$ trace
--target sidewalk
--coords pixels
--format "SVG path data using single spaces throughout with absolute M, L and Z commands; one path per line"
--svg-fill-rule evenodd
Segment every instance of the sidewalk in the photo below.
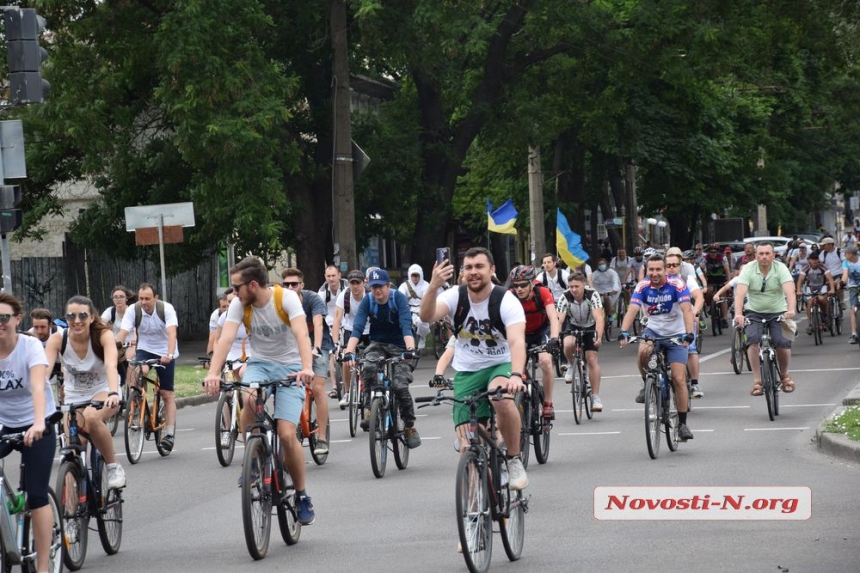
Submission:
M 817 441 L 819 449 L 831 455 L 860 464 L 860 442 L 851 440 L 845 435 L 825 432 L 826 419 L 819 424 L 816 433 Z M 860 383 L 855 388 L 846 395 L 842 402 L 842 406 L 838 407 L 827 419 L 840 414 L 849 406 L 856 405 L 860 405 Z

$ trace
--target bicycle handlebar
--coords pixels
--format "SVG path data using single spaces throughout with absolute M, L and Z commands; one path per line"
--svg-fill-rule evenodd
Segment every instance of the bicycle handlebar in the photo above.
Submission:
M 73 412 L 91 406 L 97 410 L 102 410 L 105 406 L 105 401 L 91 400 L 93 401 L 85 401 L 73 403 L 68 403 L 58 406 L 57 411 L 61 413 Z M 118 405 L 121 409 L 126 403 L 125 400 L 120 399 Z
M 643 335 L 630 337 L 627 343 L 643 343 L 667 341 L 671 342 L 677 345 L 683 345 L 684 341 L 682 336 L 663 336 L 651 337 Z
M 163 368 L 166 366 L 160 362 L 160 358 L 152 358 L 154 359 L 149 359 L 141 361 L 139 360 L 133 359 L 129 361 L 129 364 L 133 366 L 141 365 L 142 366 L 153 366 L 157 368 Z
M 485 399 L 499 401 L 497 400 L 514 399 L 513 396 L 505 393 L 503 387 L 498 387 L 493 390 L 488 390 L 470 395 L 464 398 L 458 398 L 444 394 L 445 389 L 440 389 L 435 396 L 425 396 L 415 398 L 415 402 L 424 404 L 418 407 L 419 409 L 429 406 L 437 406 L 445 402 L 462 404 L 468 406 Z

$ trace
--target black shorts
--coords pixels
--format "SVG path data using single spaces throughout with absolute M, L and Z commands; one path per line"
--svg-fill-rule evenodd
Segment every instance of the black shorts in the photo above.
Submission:
M 525 339 L 527 348 L 543 345 L 549 341 L 549 327 L 545 325 L 545 327 L 536 332 L 530 334 L 526 333 Z
M 598 348 L 595 344 L 596 334 L 596 330 L 584 330 L 581 343 L 584 351 L 591 351 L 598 352 Z M 563 337 L 572 337 L 573 333 L 571 331 L 567 331 L 563 333 Z

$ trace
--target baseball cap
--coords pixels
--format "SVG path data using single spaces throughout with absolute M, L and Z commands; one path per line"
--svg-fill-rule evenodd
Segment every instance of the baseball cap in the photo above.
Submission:
M 835 244 L 835 240 L 831 237 L 826 237 L 822 239 L 821 240 L 819 244 L 821 245 L 830 244 Z
M 364 282 L 364 276 L 362 272 L 357 270 L 353 270 L 348 273 L 347 278 L 348 282 L 357 281 Z
M 369 286 L 381 286 L 389 284 L 390 280 L 389 274 L 386 270 L 382 269 L 376 269 L 369 273 Z

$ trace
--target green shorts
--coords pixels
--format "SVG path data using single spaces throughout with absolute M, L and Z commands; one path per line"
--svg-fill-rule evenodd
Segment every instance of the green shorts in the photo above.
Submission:
M 491 381 L 498 377 L 510 378 L 511 370 L 511 363 L 508 362 L 473 372 L 457 372 L 454 378 L 454 396 L 461 399 L 480 392 L 486 391 Z M 462 404 L 454 404 L 453 413 L 455 427 L 469 422 L 469 408 Z M 479 419 L 488 419 L 491 414 L 491 407 L 488 400 L 484 400 L 478 405 L 477 414 Z

